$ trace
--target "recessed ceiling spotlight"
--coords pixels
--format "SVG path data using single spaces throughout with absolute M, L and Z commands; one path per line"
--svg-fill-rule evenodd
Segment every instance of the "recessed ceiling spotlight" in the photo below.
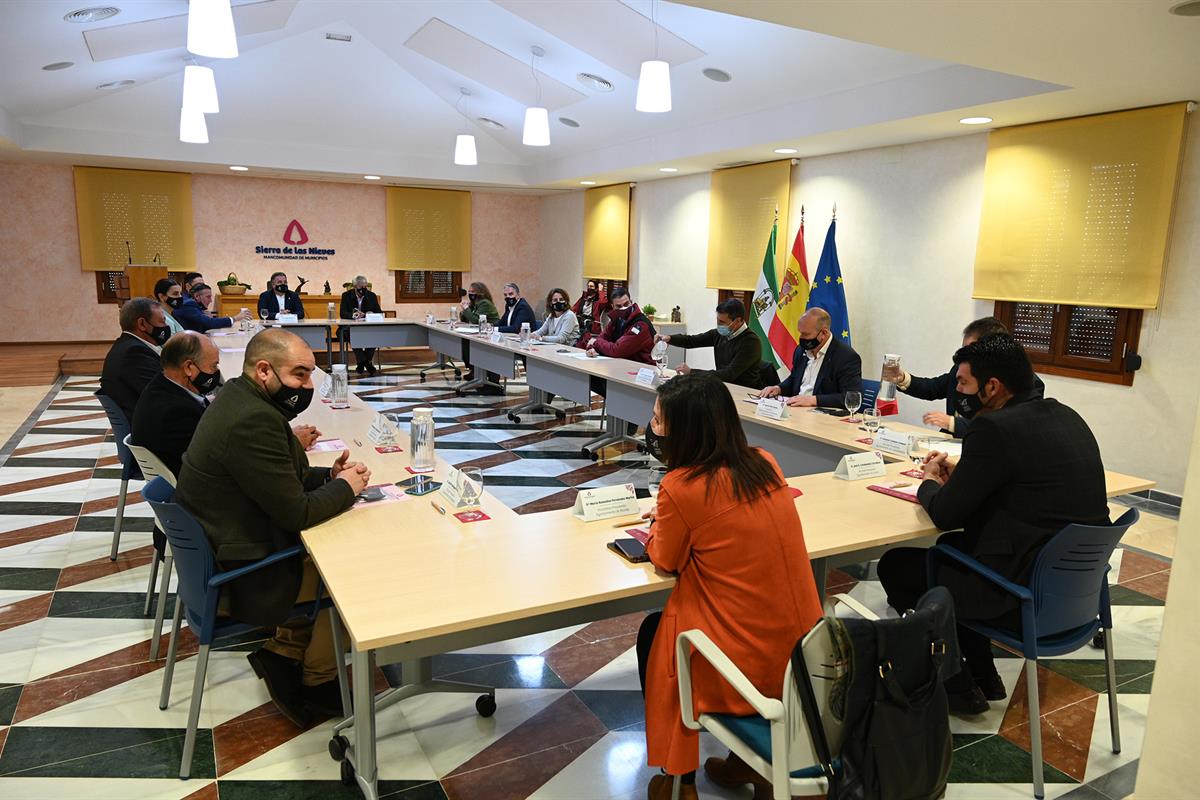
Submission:
M 228 168 L 232 171 L 239 172 L 245 172 L 249 170 L 249 168 L 244 166 L 232 165 Z
M 485 117 L 480 117 L 476 119 L 480 124 L 486 127 L 496 129 L 504 129 L 505 127 L 503 124 L 493 119 Z
M 664 168 L 659 168 L 658 172 L 669 173 L 673 173 L 678 172 L 678 169 L 673 167 L 662 167 Z
M 1182 16 L 1200 16 L 1200 0 L 1190 0 L 1187 2 L 1181 3 L 1173 7 L 1169 10 L 1171 14 Z
M 702 74 L 707 78 L 713 81 L 722 83 L 729 82 L 733 79 L 729 72 L 719 69 L 710 67 L 702 70 Z
M 596 181 L 590 180 L 581 180 L 579 184 L 586 186 L 592 186 L 596 185 Z
M 559 117 L 558 121 L 565 126 L 572 128 L 580 128 L 580 123 L 572 118 L 566 117 Z
M 64 61 L 62 62 L 56 62 L 48 64 L 42 67 L 43 70 L 48 71 L 56 71 L 69 68 L 74 65 L 74 62 L 68 61 Z
M 977 125 L 986 124 L 992 122 L 993 118 L 985 116 L 975 116 L 971 117 L 966 117 L 959 120 L 960 124 L 971 125 Z
M 63 19 L 68 22 L 75 23 L 90 23 L 110 18 L 120 13 L 120 9 L 116 7 L 109 6 L 105 7 L 91 7 L 76 10 L 64 15 Z
M 773 152 L 777 154 L 789 155 L 798 153 L 798 149 L 794 148 L 786 147 L 782 147 L 780 148 L 776 148 Z
M 577 81 L 586 87 L 601 92 L 611 92 L 614 88 L 613 84 L 608 80 L 596 75 L 584 72 L 577 73 Z
M 381 179 L 380 176 L 372 175 L 365 175 L 364 178 L 366 180 L 376 181 Z
M 98 85 L 95 89 L 102 90 L 106 90 L 126 87 L 135 84 L 136 81 L 129 79 L 114 81 Z
M 352 41 L 352 37 L 350 34 L 330 33 L 326 33 L 325 36 L 326 40 L 342 42 L 348 43 Z

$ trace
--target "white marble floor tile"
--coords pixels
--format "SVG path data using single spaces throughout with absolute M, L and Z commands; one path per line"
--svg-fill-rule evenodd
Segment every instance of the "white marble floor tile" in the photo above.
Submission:
M 81 503 L 88 499 L 88 487 L 91 482 L 91 477 L 73 482 L 36 488 L 5 495 L 0 499 L 6 502 L 46 503 Z
M 498 486 L 488 486 L 485 479 L 485 489 L 511 509 L 567 490 L 565 485 L 557 487 Z
M 1113 623 L 1113 640 L 1114 658 L 1119 659 L 1156 659 L 1159 641 L 1161 634 L 1164 606 L 1121 606 L 1113 605 L 1112 609 Z M 1091 647 L 1089 643 L 1079 649 L 1058 658 L 1073 659 L 1104 660 L 1104 650 Z
M 469 654 L 539 654 L 571 635 L 576 631 L 582 629 L 585 625 L 574 625 L 559 629 L 461 650 L 454 652 Z
M 989 710 L 983 714 L 970 717 L 950 715 L 950 731 L 955 734 L 993 734 L 998 733 L 1017 683 L 1024 668 L 1024 659 L 1000 658 L 995 661 L 996 668 L 1005 686 L 1008 698 L 1004 700 L 989 703 Z
M 636 648 L 630 648 L 600 669 L 573 687 L 580 690 L 641 690 L 637 664 Z
M 1121 754 L 1114 754 L 1111 749 L 1108 699 L 1106 694 L 1100 694 L 1094 721 L 1090 750 L 1084 779 L 1089 782 L 1117 768 L 1140 758 L 1150 700 L 1150 694 L 1118 694 L 1118 713 L 1122 750 Z
M 15 530 L 36 526 L 65 519 L 68 517 L 43 515 L 8 515 L 0 514 L 0 534 Z M 3 563 L 3 553 L 6 548 L 0 547 L 0 563 Z
M 62 592 L 145 592 L 151 569 L 150 564 L 142 566 L 56 590 Z M 177 577 L 172 569 L 169 591 L 174 592 L 177 584 Z M 159 573 L 155 583 L 156 593 L 160 584 L 163 567 L 160 563 Z M 129 544 L 133 544 L 132 538 Z
M 0 661 L 0 683 L 26 683 L 30 678 L 30 670 L 33 664 L 38 643 L 41 639 L 46 620 L 43 618 L 0 631 L 0 654 L 4 654 Z
M 177 778 L 154 779 L 142 778 L 53 778 L 31 777 L 1 777 L 0 782 L 0 796 L 8 800 L 45 800 L 50 797 L 59 800 L 129 800 L 134 797 L 140 800 L 181 800 L 201 788 L 207 782 L 200 780 L 182 781 Z
M 95 531 L 79 531 L 74 532 L 64 565 L 74 565 L 89 562 L 109 555 L 113 535 L 111 530 Z M 121 532 L 120 551 L 124 552 L 152 544 L 152 534 L 148 532 L 132 531 L 126 529 Z
M 523 459 L 488 468 L 484 472 L 485 485 L 489 475 L 510 476 L 556 477 L 594 464 L 590 459 L 579 459 Z
M 0 566 L 7 567 L 42 568 L 61 568 L 69 564 L 69 549 L 74 533 L 65 533 L 57 535 L 0 548 Z
M 41 589 L 0 589 L 0 608 L 12 604 L 43 594 L 47 594 L 47 590 Z M 3 612 L 0 610 L 0 620 L 3 620 Z M 8 566 L 0 562 L 0 567 Z M 4 653 L 0 651 L 0 657 Z
M 57 617 L 47 617 L 45 621 L 29 673 L 29 679 L 37 679 L 146 640 L 153 632 L 153 619 L 112 619 Z
M 995 783 L 950 783 L 944 796 L 945 800 L 1033 800 L 1033 783 L 1023 784 Z M 1080 784 L 1070 783 L 1053 784 L 1045 783 L 1045 800 L 1054 800 L 1078 788 Z

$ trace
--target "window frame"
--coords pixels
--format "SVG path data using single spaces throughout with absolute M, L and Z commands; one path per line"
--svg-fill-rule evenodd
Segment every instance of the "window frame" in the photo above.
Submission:
M 1136 372 L 1125 370 L 1126 356 L 1137 353 L 1143 314 L 1141 309 L 1097 307 L 1115 310 L 1118 314 L 1111 358 L 1106 362 L 1067 355 L 1066 348 L 1073 305 L 1044 303 L 1039 305 L 1054 306 L 1050 349 L 1048 353 L 1026 348 L 1036 372 L 1046 374 L 1127 386 L 1132 386 Z M 1013 331 L 1017 301 L 995 301 L 994 316 Z
M 123 270 L 98 270 L 93 272 L 95 276 L 97 297 L 97 305 L 114 304 L 119 306 L 130 299 L 128 277 Z M 116 288 L 114 292 L 107 291 L 110 280 L 115 282 Z
M 409 303 L 459 302 L 462 283 L 462 273 L 457 271 L 439 270 L 393 270 L 394 279 L 395 299 L 396 304 Z M 407 293 L 403 290 L 404 282 L 404 276 L 409 272 L 421 272 L 425 273 L 426 292 L 421 295 Z M 434 272 L 444 272 L 452 276 L 453 285 L 452 294 L 433 294 L 432 289 Z

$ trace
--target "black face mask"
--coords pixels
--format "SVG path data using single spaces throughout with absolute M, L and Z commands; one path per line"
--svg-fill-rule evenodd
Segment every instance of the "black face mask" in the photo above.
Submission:
M 510 297 L 505 297 L 505 303 L 506 307 L 512 307 L 516 302 L 516 298 Z
M 985 408 L 985 401 L 980 392 L 975 394 L 967 394 L 962 396 L 959 402 L 960 406 L 964 412 L 964 416 L 971 417 L 977 414 Z
M 467 296 L 470 304 L 473 305 L 476 303 L 478 297 L 479 296 L 473 293 L 469 293 Z
M 289 421 L 293 419 L 309 407 L 314 393 L 314 388 L 286 386 L 280 379 L 281 385 L 278 390 L 270 394 L 271 401 L 282 411 Z
M 170 297 L 166 298 L 166 302 L 169 307 L 173 309 L 177 309 L 181 307 L 185 299 L 181 296 L 179 297 Z
M 206 395 L 212 392 L 220 382 L 221 378 L 219 367 L 215 372 L 211 373 L 200 371 L 196 377 L 190 381 L 198 394 Z
M 812 351 L 817 349 L 821 346 L 821 342 L 819 338 L 806 339 L 802 338 L 797 340 L 797 344 L 805 351 Z
M 587 291 L 587 295 L 590 297 L 595 297 L 597 293 L 597 290 L 593 288 L 589 288 Z
M 556 312 L 565 312 L 568 307 L 567 303 L 560 301 L 554 302 L 551 306 L 552 310 Z
M 285 283 L 281 284 L 277 284 L 274 288 L 275 292 L 279 294 L 283 294 L 287 293 L 288 289 L 288 285 Z
M 357 287 L 355 291 L 360 296 L 364 296 L 367 291 L 367 287 Z
M 170 337 L 171 331 L 168 326 L 154 326 L 151 330 L 151 337 L 155 343 L 160 347 L 166 343 Z

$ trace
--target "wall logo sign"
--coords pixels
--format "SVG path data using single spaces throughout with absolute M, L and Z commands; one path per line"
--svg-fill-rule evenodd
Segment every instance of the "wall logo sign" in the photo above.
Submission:
M 259 255 L 266 260 L 327 260 L 336 254 L 336 249 L 311 246 L 301 247 L 309 243 L 309 237 L 304 227 L 297 219 L 293 219 L 285 228 L 282 235 L 283 247 L 268 245 L 256 245 L 254 254 Z

